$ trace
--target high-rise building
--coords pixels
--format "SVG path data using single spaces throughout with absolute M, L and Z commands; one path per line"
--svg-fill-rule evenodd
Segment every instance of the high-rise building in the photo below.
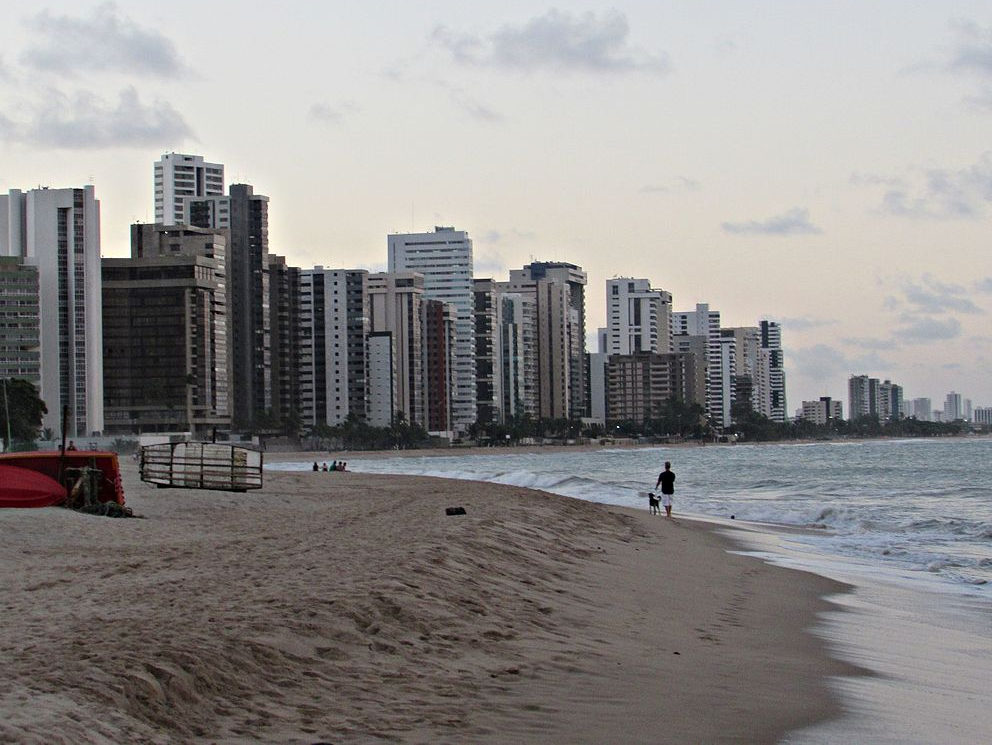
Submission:
M 376 426 L 385 426 L 393 422 L 393 417 L 400 414 L 410 423 L 426 426 L 423 379 L 424 367 L 422 304 L 425 292 L 423 275 L 415 272 L 369 274 L 368 282 L 371 334 L 388 334 L 391 350 L 388 360 L 391 364 L 390 409 L 384 425 L 375 423 L 383 418 L 382 409 L 384 396 L 379 396 L 375 415 L 370 411 L 370 423 Z M 369 392 L 385 390 L 377 377 L 377 385 Z M 386 358 L 384 352 L 376 356 L 377 364 Z M 386 343 L 378 336 L 376 344 L 380 346 Z
M 103 363 L 100 250 L 100 207 L 92 185 L 81 188 L 14 190 L 0 197 L 0 256 L 20 257 L 24 265 L 37 268 L 38 287 L 40 369 L 40 394 L 48 410 L 42 426 L 61 433 L 63 406 L 68 406 L 67 437 L 87 436 L 103 430 Z
M 587 365 L 585 351 L 585 318 L 584 295 L 587 274 L 577 265 L 561 262 L 534 262 L 518 270 L 510 270 L 509 281 L 494 283 L 499 291 L 521 296 L 521 321 L 525 327 L 523 335 L 523 353 L 533 361 L 523 365 L 526 379 L 523 386 L 525 397 L 530 390 L 536 392 L 537 415 L 543 418 L 580 418 L 587 415 L 588 398 Z
M 893 383 L 888 379 L 879 384 L 878 413 L 880 421 L 885 422 L 897 420 L 902 417 L 903 390 L 902 386 Z
M 424 295 L 426 299 L 438 300 L 452 306 L 455 317 L 454 336 L 450 373 L 452 384 L 451 397 L 451 425 L 456 432 L 464 432 L 477 420 L 476 399 L 474 324 L 473 264 L 472 242 L 467 232 L 439 226 L 431 233 L 392 234 L 388 236 L 388 272 L 414 271 L 424 275 Z
M 933 406 L 930 398 L 924 397 L 914 399 L 914 414 L 916 418 L 925 421 L 931 421 L 933 417 Z
M 639 352 L 631 355 L 610 355 L 606 364 L 606 419 L 608 426 L 629 420 L 640 426 L 648 419 L 659 417 L 668 401 L 679 400 L 688 403 L 702 403 L 705 399 L 705 379 L 702 368 L 703 360 L 692 353 L 659 353 Z
M 946 396 L 943 414 L 943 421 L 948 422 L 952 422 L 964 418 L 962 395 L 951 390 Z
M 876 378 L 871 378 L 867 375 L 852 375 L 849 379 L 849 417 L 851 421 L 867 416 L 880 417 L 881 382 Z
M 107 434 L 190 431 L 199 437 L 209 435 L 215 427 L 230 428 L 229 374 L 226 257 L 227 233 L 188 226 L 145 225 L 132 225 L 132 258 L 102 260 L 103 283 L 104 355 L 114 363 L 105 367 L 105 427 Z
M 233 184 L 228 196 L 211 196 L 200 198 L 185 198 L 188 223 L 198 227 L 229 230 L 228 267 L 229 284 L 228 293 L 231 336 L 233 421 L 236 428 L 251 428 L 269 412 L 276 413 L 273 400 L 272 325 L 270 285 L 270 261 L 268 247 L 268 197 L 254 194 L 252 185 Z
M 289 432 L 301 425 L 302 407 L 300 389 L 300 341 L 301 311 L 300 268 L 288 265 L 284 257 L 269 253 L 269 306 L 271 322 L 271 354 L 272 374 L 271 413 L 284 431 Z
M 190 198 L 206 197 L 224 194 L 224 165 L 205 162 L 203 156 L 173 153 L 166 153 L 154 165 L 154 188 L 155 222 L 167 226 L 188 222 L 185 212 L 185 199 Z
M 975 407 L 973 410 L 973 420 L 975 424 L 981 425 L 986 427 L 992 425 L 992 407 Z
M 427 429 L 433 435 L 449 438 L 454 436 L 452 413 L 452 401 L 454 386 L 453 373 L 454 369 L 458 319 L 455 307 L 440 300 L 425 299 L 421 306 L 423 326 L 424 370 L 423 375 Z
M 680 336 L 697 336 L 706 340 L 706 384 L 707 388 L 706 405 L 707 412 L 714 425 L 721 428 L 730 425 L 730 411 L 733 400 L 733 378 L 735 371 L 726 367 L 733 359 L 727 348 L 733 340 L 722 341 L 719 311 L 711 311 L 708 304 L 698 303 L 694 311 L 672 313 L 673 350 L 679 351 Z
M 302 420 L 304 425 L 342 425 L 351 415 L 364 422 L 367 418 L 368 369 L 367 354 L 369 322 L 368 272 L 364 270 L 331 270 L 319 266 L 301 272 L 300 282 L 301 294 L 300 310 L 301 316 L 300 360 Z
M 841 401 L 834 400 L 830 397 L 826 396 L 814 401 L 802 401 L 801 418 L 814 424 L 820 425 L 824 425 L 832 421 L 838 421 L 843 419 L 843 409 Z
M 38 270 L 36 266 L 26 264 L 24 258 L 17 256 L 0 256 L 0 379 L 17 378 L 27 380 L 36 386 L 40 384 L 41 373 L 40 358 L 40 319 Z
M 532 320 L 534 312 L 533 299 L 520 293 L 500 292 L 499 299 L 501 310 L 499 321 L 500 326 L 502 411 L 504 418 L 519 417 L 526 415 L 538 416 L 538 398 L 536 368 L 537 363 L 536 354 L 526 351 L 535 349 L 533 334 L 535 330 Z
M 760 346 L 758 350 L 758 367 L 753 378 L 754 382 L 752 403 L 756 411 L 774 421 L 782 423 L 786 422 L 786 389 L 783 354 L 781 343 L 781 326 L 776 322 L 764 320 L 759 322 Z
M 631 354 L 642 352 L 667 353 L 671 348 L 670 332 L 672 295 L 664 290 L 651 288 L 648 279 L 614 278 L 606 280 L 606 293 L 608 326 L 606 330 L 606 348 L 602 350 L 610 354 Z
M 502 330 L 502 309 L 501 294 L 493 280 L 488 278 L 474 279 L 475 313 L 474 333 L 475 337 L 476 380 L 478 422 L 483 425 L 502 422 L 504 418 L 503 413 L 502 370 L 503 372 L 501 334 Z

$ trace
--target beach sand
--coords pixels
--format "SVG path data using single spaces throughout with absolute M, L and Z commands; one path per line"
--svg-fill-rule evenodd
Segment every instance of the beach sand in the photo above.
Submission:
M 150 488 L 127 463 L 124 478 L 128 504 L 146 519 L 120 520 L 87 516 L 56 508 L 1 511 L 0 741 L 7 742 L 454 742 L 773 742 L 786 732 L 838 714 L 837 703 L 825 686 L 827 676 L 854 673 L 853 668 L 830 658 L 808 630 L 841 584 L 727 552 L 733 545 L 702 523 L 660 517 L 508 486 L 433 479 L 344 473 L 267 473 L 265 489 L 247 494 Z M 467 515 L 445 516 L 447 506 L 464 506 Z

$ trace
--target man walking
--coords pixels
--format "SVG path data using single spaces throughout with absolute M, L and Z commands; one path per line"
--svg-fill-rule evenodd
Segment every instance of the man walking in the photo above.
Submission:
M 660 485 L 662 496 L 662 503 L 666 512 L 666 517 L 671 517 L 674 491 L 675 474 L 671 470 L 671 462 L 665 462 L 664 467 L 664 471 L 659 474 L 655 489 L 657 490 Z

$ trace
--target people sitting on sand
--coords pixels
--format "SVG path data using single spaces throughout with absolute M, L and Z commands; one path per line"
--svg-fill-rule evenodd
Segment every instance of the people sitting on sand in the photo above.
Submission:
M 321 469 L 322 471 L 327 472 L 328 470 L 328 464 L 325 462 L 324 462 Z
M 320 469 L 318 463 L 315 461 L 313 464 L 312 469 L 314 472 L 318 472 Z
M 343 471 L 342 472 L 347 470 L 347 466 L 346 462 L 342 461 L 341 462 L 337 464 L 336 470 L 341 471 Z

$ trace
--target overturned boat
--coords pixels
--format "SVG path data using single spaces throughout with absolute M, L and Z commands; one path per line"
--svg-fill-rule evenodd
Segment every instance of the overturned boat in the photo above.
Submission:
M 183 441 L 142 446 L 140 456 L 140 476 L 143 481 L 154 484 L 161 488 L 174 487 L 219 490 L 240 492 L 263 487 L 263 459 L 260 451 L 244 446 L 231 444 Z
M 66 489 L 54 479 L 42 473 L 12 465 L 0 464 L 0 508 L 29 508 L 53 506 L 65 502 L 67 495 Z
M 115 503 L 123 506 L 125 501 L 117 453 L 108 451 L 57 450 L 0 454 L 0 466 L 9 466 L 43 475 L 62 488 L 62 500 L 49 502 L 55 504 L 66 502 L 66 492 L 72 494 L 82 491 L 81 477 L 85 474 L 86 497 L 84 501 L 94 503 Z M 4 494 L 7 481 L 5 477 L 1 482 L 0 494 Z M 10 501 L 17 500 L 16 494 L 10 489 Z M 39 504 L 23 506 L 46 506 Z

